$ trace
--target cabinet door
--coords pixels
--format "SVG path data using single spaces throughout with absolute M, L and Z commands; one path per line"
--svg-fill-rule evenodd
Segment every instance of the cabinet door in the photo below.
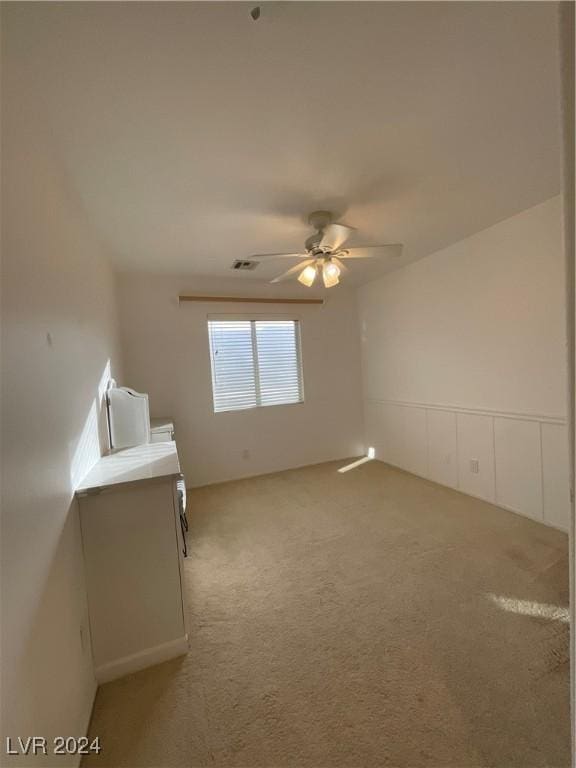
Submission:
M 97 673 L 98 668 L 182 638 L 185 634 L 179 549 L 174 513 L 173 479 L 168 477 L 165 481 L 136 483 L 80 498 L 81 520 L 94 660 Z

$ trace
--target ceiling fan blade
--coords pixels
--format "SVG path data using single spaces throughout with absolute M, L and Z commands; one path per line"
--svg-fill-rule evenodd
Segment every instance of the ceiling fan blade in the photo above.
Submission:
M 349 237 L 353 229 L 353 228 L 340 224 L 329 224 L 324 230 L 322 238 L 318 244 L 320 248 L 327 249 L 331 251 L 335 251 L 339 250 Z
M 343 274 L 349 272 L 349 268 L 337 257 L 336 256 L 332 256 L 331 260 L 339 267 Z
M 285 280 L 291 277 L 300 271 L 307 266 L 314 263 L 315 259 L 310 258 L 300 262 L 269 282 L 273 283 L 277 283 Z
M 299 253 L 271 253 L 267 254 L 255 254 L 249 257 L 251 258 L 249 259 L 262 260 L 280 258 L 303 258 L 307 256 L 307 254 Z
M 401 256 L 403 247 L 402 244 L 386 244 L 380 245 L 350 248 L 338 253 L 339 258 L 344 259 L 368 258 L 375 257 L 391 257 L 396 258 Z

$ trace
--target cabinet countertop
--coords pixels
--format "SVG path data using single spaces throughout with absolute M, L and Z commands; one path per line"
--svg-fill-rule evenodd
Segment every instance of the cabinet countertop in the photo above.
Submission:
M 149 443 L 122 450 L 102 457 L 90 470 L 76 489 L 76 493 L 82 495 L 111 486 L 173 476 L 179 476 L 181 472 L 176 447 L 176 442 Z

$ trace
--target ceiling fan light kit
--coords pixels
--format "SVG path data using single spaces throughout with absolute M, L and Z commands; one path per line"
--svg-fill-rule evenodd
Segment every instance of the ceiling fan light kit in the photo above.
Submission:
M 316 266 L 308 265 L 302 271 L 298 277 L 299 282 L 307 287 L 311 287 L 316 278 L 317 272 Z
M 339 283 L 340 271 L 339 267 L 334 263 L 330 261 L 325 261 L 322 268 L 323 280 L 325 287 L 328 288 L 332 287 Z
M 352 227 L 333 222 L 332 213 L 322 210 L 311 213 L 309 217 L 310 224 L 316 229 L 316 233 L 307 238 L 305 245 L 306 252 L 285 254 L 281 253 L 255 255 L 251 258 L 259 260 L 282 258 L 301 258 L 301 262 L 270 281 L 276 283 L 296 276 L 299 282 L 307 287 L 311 287 L 315 281 L 317 274 L 321 272 L 324 286 L 329 288 L 339 284 L 342 272 L 348 271 L 341 260 L 345 259 L 368 258 L 386 255 L 400 256 L 401 247 L 398 243 L 342 249 L 353 231 Z

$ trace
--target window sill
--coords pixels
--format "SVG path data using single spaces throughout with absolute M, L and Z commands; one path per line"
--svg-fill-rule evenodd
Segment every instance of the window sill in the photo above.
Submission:
M 266 411 L 270 409 L 283 408 L 291 408 L 297 406 L 301 406 L 305 404 L 304 400 L 293 403 L 281 403 L 266 405 L 247 407 L 249 408 L 235 408 L 225 409 L 217 411 L 213 410 L 213 415 L 218 416 L 223 414 L 238 413 L 244 413 L 258 411 Z

